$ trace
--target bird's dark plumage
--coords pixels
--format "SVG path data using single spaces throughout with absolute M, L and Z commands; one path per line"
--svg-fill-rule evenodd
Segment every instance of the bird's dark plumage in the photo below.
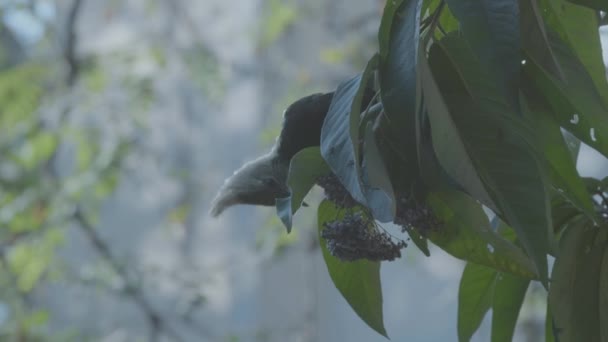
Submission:
M 280 157 L 290 160 L 296 153 L 305 148 L 320 145 L 320 141 L 321 129 L 333 97 L 333 92 L 324 94 L 320 93 L 307 96 L 293 103 L 285 110 L 282 128 L 280 135 L 277 141 L 277 152 Z

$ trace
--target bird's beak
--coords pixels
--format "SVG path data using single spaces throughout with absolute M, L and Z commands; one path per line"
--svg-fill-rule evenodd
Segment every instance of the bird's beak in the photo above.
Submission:
M 210 214 L 215 217 L 219 216 L 225 209 L 234 205 L 241 204 L 260 205 L 271 206 L 275 204 L 275 198 L 280 197 L 285 191 L 284 181 L 279 180 L 274 184 L 266 183 L 260 180 L 274 175 L 275 173 L 284 174 L 285 170 L 278 170 L 275 162 L 274 155 L 268 154 L 244 165 L 229 178 L 225 182 L 219 191 L 213 203 Z

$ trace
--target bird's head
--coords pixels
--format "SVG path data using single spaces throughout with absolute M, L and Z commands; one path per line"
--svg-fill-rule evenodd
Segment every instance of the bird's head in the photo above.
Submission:
M 273 206 L 276 198 L 285 197 L 289 195 L 289 189 L 286 183 L 287 174 L 289 165 L 277 158 L 275 154 L 271 153 L 245 164 L 226 180 L 217 195 L 214 201 L 210 212 L 212 216 L 217 217 L 227 208 L 238 204 L 243 204 Z

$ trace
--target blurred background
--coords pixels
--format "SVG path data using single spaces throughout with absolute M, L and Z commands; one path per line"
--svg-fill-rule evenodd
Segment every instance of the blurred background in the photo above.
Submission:
M 311 206 L 297 214 L 293 233 L 287 235 L 271 208 L 236 207 L 215 220 L 207 214 L 213 196 L 225 178 L 243 163 L 269 149 L 280 129 L 283 109 L 291 102 L 312 92 L 333 90 L 339 82 L 359 71 L 376 49 L 376 36 L 383 0 L 248 0 L 242 1 L 188 0 L 1 0 L 0 9 L 0 341 L 260 341 L 386 341 L 361 322 L 331 283 L 316 241 L 315 204 L 320 193 L 309 195 Z M 387 330 L 393 341 L 455 341 L 457 292 L 462 263 L 434 248 L 430 259 L 411 246 L 400 260 L 383 264 L 384 313 Z M 538 341 L 544 334 L 544 291 L 532 286 L 516 332 L 516 341 Z M 582 174 L 600 177 L 608 174 L 605 160 L 586 147 L 578 160 Z M 488 316 L 474 341 L 489 341 Z

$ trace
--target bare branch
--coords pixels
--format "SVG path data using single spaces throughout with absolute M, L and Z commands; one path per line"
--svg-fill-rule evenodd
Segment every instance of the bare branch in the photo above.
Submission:
M 181 337 L 173 330 L 156 310 L 152 307 L 143 294 L 142 289 L 133 282 L 126 268 L 119 262 L 115 259 L 109 247 L 106 243 L 97 233 L 93 226 L 83 214 L 81 209 L 77 208 L 74 214 L 74 218 L 93 246 L 100 255 L 109 265 L 117 275 L 121 277 L 125 284 L 124 294 L 131 298 L 135 304 L 139 307 L 146 317 L 150 328 L 150 340 L 154 340 L 162 333 L 176 341 L 182 341 Z
M 79 62 L 76 55 L 77 37 L 76 27 L 79 14 L 82 6 L 83 0 L 74 0 L 69 10 L 66 27 L 67 37 L 64 52 L 64 58 L 68 67 L 67 82 L 68 86 L 72 86 L 79 72 Z

